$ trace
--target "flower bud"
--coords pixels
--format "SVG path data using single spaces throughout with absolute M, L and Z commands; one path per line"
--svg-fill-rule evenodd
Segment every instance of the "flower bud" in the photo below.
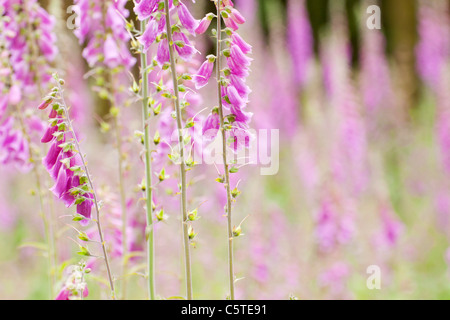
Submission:
M 195 233 L 194 228 L 193 230 L 192 226 L 189 226 L 188 231 L 188 235 L 190 240 L 192 240 L 196 237 L 198 233 Z
M 43 110 L 47 108 L 53 101 L 53 97 L 48 97 L 46 100 L 39 105 L 38 109 Z
M 237 226 L 239 227 L 234 227 L 232 232 L 233 236 L 234 237 L 238 237 L 242 235 L 242 231 L 241 226 Z
M 188 220 L 191 221 L 195 221 L 199 219 L 200 217 L 198 215 L 198 211 L 199 210 L 195 209 L 190 212 L 189 212 L 188 216 Z

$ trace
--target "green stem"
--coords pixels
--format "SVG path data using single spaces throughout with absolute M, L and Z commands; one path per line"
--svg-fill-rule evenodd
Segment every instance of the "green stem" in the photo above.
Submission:
M 118 160 L 119 188 L 121 208 L 122 228 L 122 269 L 122 299 L 126 300 L 127 288 L 127 279 L 126 275 L 127 263 L 128 245 L 127 232 L 127 219 L 126 196 L 124 182 L 123 164 L 122 157 L 122 146 L 120 125 L 118 117 L 115 117 L 115 125 L 116 139 L 118 155 Z
M 221 35 L 222 31 L 221 24 L 221 11 L 220 2 L 217 5 L 217 54 L 216 75 L 218 83 L 218 92 L 219 114 L 222 137 L 225 182 L 227 197 L 227 203 L 226 207 L 227 215 L 228 250 L 228 267 L 229 281 L 230 299 L 233 300 L 235 299 L 233 254 L 233 242 L 232 219 L 232 199 L 230 182 L 228 161 L 227 158 L 227 147 L 226 134 L 224 124 L 224 119 L 223 106 L 221 94 L 221 84 L 220 80 L 221 76 Z
M 122 293 L 121 298 L 125 300 L 127 293 L 127 279 L 126 275 L 127 263 L 128 246 L 127 231 L 127 216 L 126 197 L 124 175 L 123 169 L 122 146 L 122 142 L 121 127 L 119 118 L 119 114 L 114 114 L 114 126 L 115 132 L 116 146 L 118 154 L 118 167 L 119 189 L 121 211 L 122 229 L 121 227 L 122 235 Z M 111 103 L 111 108 L 117 108 L 116 97 L 115 98 L 116 87 L 113 75 L 111 69 L 109 75 L 111 86 L 111 91 L 110 93 L 112 98 Z
M 170 20 L 169 5 L 169 1 L 165 0 L 166 24 L 166 28 L 168 40 L 170 57 L 170 66 L 172 77 L 175 98 L 175 107 L 179 141 L 180 163 L 181 189 L 181 200 L 182 222 L 184 244 L 185 260 L 186 285 L 187 299 L 192 300 L 193 298 L 191 264 L 190 247 L 190 243 L 187 220 L 188 220 L 187 207 L 187 190 L 186 169 L 184 151 L 182 116 L 179 96 L 178 81 L 177 77 L 174 52 L 173 48 L 172 29 Z
M 147 223 L 146 233 L 148 253 L 147 255 L 148 261 L 147 260 L 148 284 L 148 294 L 151 300 L 155 300 L 155 285 L 154 250 L 153 210 L 152 199 L 152 175 L 150 149 L 150 140 L 148 124 L 149 114 L 149 108 L 148 104 L 149 100 L 148 89 L 148 70 L 147 55 L 142 49 L 141 51 L 142 87 L 142 97 L 143 101 L 142 116 L 142 120 L 144 131 L 144 142 L 146 185 L 146 201 Z M 144 34 L 147 21 L 141 21 L 141 32 Z
M 31 145 L 32 141 L 25 128 L 22 109 L 21 111 L 20 106 L 18 109 L 18 117 L 23 133 L 28 144 L 28 149 L 30 158 L 30 162 L 33 166 L 33 173 L 35 177 L 36 186 L 38 194 L 40 207 L 40 214 L 42 218 L 44 226 L 44 230 L 46 238 L 47 246 L 48 266 L 49 288 L 50 299 L 54 299 L 55 295 L 54 289 L 56 281 L 55 276 L 56 264 L 56 260 L 52 260 L 55 256 L 55 245 L 53 228 L 52 223 L 51 215 L 46 216 L 44 212 L 44 202 L 43 191 L 41 185 L 41 181 L 38 169 L 35 163 L 36 163 Z

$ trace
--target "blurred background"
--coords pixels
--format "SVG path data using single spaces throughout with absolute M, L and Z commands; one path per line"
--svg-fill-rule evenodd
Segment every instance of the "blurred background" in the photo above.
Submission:
M 246 165 L 231 177 L 241 192 L 234 207 L 234 224 L 242 222 L 243 236 L 235 240 L 235 263 L 237 298 L 246 299 L 450 299 L 450 183 L 450 71 L 450 1 L 382 0 L 235 0 L 235 6 L 248 21 L 240 29 L 241 36 L 253 46 L 251 73 L 247 83 L 252 90 L 248 110 L 253 112 L 252 129 L 280 129 L 279 171 L 273 176 L 262 176 L 258 165 Z M 65 24 L 74 11 L 67 10 L 73 1 L 38 1 L 57 20 L 55 28 L 59 53 L 50 66 L 66 79 L 75 120 L 101 199 L 106 203 L 103 211 L 115 273 L 120 287 L 123 276 L 127 278 L 127 298 L 146 299 L 144 243 L 145 214 L 140 187 L 145 167 L 139 157 L 141 146 L 134 133 L 141 128 L 139 104 L 131 98 L 122 104 L 123 166 L 125 176 L 129 237 L 128 273 L 124 276 L 121 270 L 120 212 L 117 171 L 117 155 L 108 102 L 100 96 L 98 79 L 84 76 L 91 70 L 81 54 L 85 46 Z M 78 263 L 76 236 L 71 219 L 72 212 L 49 197 L 45 202 L 46 213 L 40 215 L 36 184 L 36 173 L 46 191 L 53 185 L 38 159 L 33 165 L 37 170 L 4 164 L 0 169 L 0 299 L 52 299 L 61 288 L 67 276 L 66 266 Z M 190 207 L 198 207 L 202 218 L 194 224 L 197 236 L 192 254 L 195 299 L 224 299 L 227 294 L 227 241 L 223 186 L 214 181 L 217 174 L 215 167 L 201 165 L 190 172 Z M 184 296 L 181 233 L 176 188 L 177 172 L 168 168 L 171 177 L 157 186 L 158 207 L 163 205 L 167 220 L 157 225 L 156 236 L 157 293 L 162 298 Z M 87 259 L 94 269 L 87 279 L 90 299 L 107 298 L 107 283 L 102 265 Z M 381 30 L 371 30 L 365 25 L 371 14 L 366 11 L 371 4 L 381 7 Z M 215 8 L 210 1 L 198 0 L 190 7 L 198 20 Z M 371 290 L 367 284 L 369 266 L 377 266 L 381 275 L 381 288 Z M 25 122 L 40 114 L 36 113 L 39 97 L 35 96 L 24 103 Z M 198 36 L 196 42 L 203 56 L 214 52 L 214 44 L 208 37 Z M 207 87 L 200 91 L 204 98 L 196 110 L 214 107 L 214 93 Z M 40 157 L 46 154 L 36 131 L 29 144 Z M 124 77 L 123 92 L 131 85 L 130 77 Z M 134 20 L 133 3 L 129 0 L 130 20 Z M 137 78 L 139 71 L 137 64 L 131 71 Z

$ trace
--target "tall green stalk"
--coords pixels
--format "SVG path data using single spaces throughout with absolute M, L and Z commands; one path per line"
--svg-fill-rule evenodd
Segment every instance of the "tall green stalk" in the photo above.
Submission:
M 55 245 L 55 239 L 54 234 L 51 214 L 46 215 L 44 211 L 44 193 L 38 168 L 36 165 L 36 160 L 33 154 L 33 151 L 31 146 L 32 142 L 30 137 L 26 129 L 23 117 L 23 112 L 19 106 L 18 111 L 18 117 L 21 127 L 23 133 L 26 140 L 28 144 L 29 160 L 33 167 L 33 173 L 35 177 L 35 181 L 39 200 L 40 207 L 39 208 L 40 212 L 40 216 L 42 217 L 46 239 L 47 247 L 48 268 L 49 286 L 49 291 L 50 299 L 52 299 L 56 296 L 54 290 L 56 281 L 55 272 L 56 268 Z
M 144 147 L 146 184 L 145 182 L 146 198 L 147 226 L 146 230 L 147 244 L 147 261 L 148 283 L 148 293 L 150 300 L 155 300 L 155 281 L 154 258 L 154 241 L 153 218 L 152 193 L 152 174 L 150 148 L 150 140 L 148 124 L 149 113 L 148 75 L 148 70 L 147 55 L 142 49 L 140 55 L 141 59 L 142 85 L 142 98 L 143 102 L 142 115 L 142 121 L 144 132 Z M 145 31 L 147 21 L 141 21 L 141 32 L 144 33 Z
M 176 70 L 175 59 L 173 47 L 172 28 L 170 20 L 169 5 L 169 1 L 165 0 L 166 26 L 169 47 L 170 59 L 170 66 L 172 77 L 175 98 L 174 99 L 179 141 L 180 163 L 181 189 L 181 200 L 182 222 L 184 244 L 185 260 L 186 286 L 187 299 L 192 301 L 193 297 L 192 282 L 190 249 L 189 228 L 187 222 L 188 218 L 187 197 L 186 163 L 185 162 L 182 117 L 179 95 L 178 80 Z
M 221 8 L 221 1 L 219 0 L 217 4 L 217 53 L 216 74 L 218 85 L 218 93 L 219 113 L 221 132 L 222 136 L 223 156 L 224 170 L 225 182 L 227 197 L 226 211 L 227 215 L 228 252 L 228 267 L 229 281 L 230 299 L 233 300 L 235 299 L 233 253 L 233 240 L 232 217 L 232 198 L 230 182 L 229 168 L 227 156 L 227 148 L 226 133 L 224 123 L 224 116 L 221 92 L 221 56 L 222 46 L 221 35 L 222 31 Z
M 121 125 L 119 116 L 120 112 L 118 108 L 115 94 L 116 90 L 116 85 L 114 75 L 111 69 L 109 72 L 110 91 L 111 99 L 111 113 L 114 119 L 114 128 L 116 144 L 116 148 L 118 153 L 118 167 L 119 189 L 121 213 L 122 229 L 121 227 L 122 237 L 122 276 L 121 299 L 126 299 L 127 291 L 127 278 L 126 274 L 127 266 L 128 243 L 127 234 L 127 212 L 126 201 L 125 180 L 123 166 L 123 157 L 122 138 Z
M 128 244 L 127 233 L 127 217 L 126 198 L 124 180 L 123 166 L 122 155 L 122 140 L 119 120 L 118 117 L 115 117 L 115 130 L 117 147 L 118 155 L 118 166 L 119 184 L 120 202 L 121 206 L 122 234 L 122 294 L 122 299 L 126 299 L 127 289 L 127 278 L 126 274 L 127 264 Z

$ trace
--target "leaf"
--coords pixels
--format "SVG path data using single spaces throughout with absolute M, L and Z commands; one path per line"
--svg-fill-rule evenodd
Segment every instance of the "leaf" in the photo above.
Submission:
M 125 255 L 124 258 L 124 264 L 126 264 L 130 261 L 129 260 L 135 257 L 144 257 L 144 254 L 142 252 L 134 251 L 136 252 L 131 252 Z
M 231 173 L 236 173 L 240 170 L 236 167 L 233 167 L 228 171 Z
M 137 273 L 142 270 L 146 270 L 147 266 L 147 264 L 146 263 L 143 263 L 139 264 L 131 268 L 130 267 L 129 274 L 140 275 Z
M 86 242 L 90 240 L 86 233 L 81 233 L 78 235 L 78 239 L 82 240 L 80 241 L 84 241 Z
M 167 300 L 186 300 L 186 298 L 181 296 L 173 296 L 171 297 L 165 299 Z
M 80 215 L 77 215 L 73 217 L 72 221 L 78 222 L 86 219 L 85 217 Z
M 33 248 L 39 250 L 46 251 L 46 252 L 48 251 L 48 247 L 45 243 L 35 242 L 25 242 L 19 246 L 19 249 L 28 248 Z
M 77 252 L 77 254 L 84 256 L 92 256 L 88 249 L 84 247 L 80 246 L 80 251 Z

